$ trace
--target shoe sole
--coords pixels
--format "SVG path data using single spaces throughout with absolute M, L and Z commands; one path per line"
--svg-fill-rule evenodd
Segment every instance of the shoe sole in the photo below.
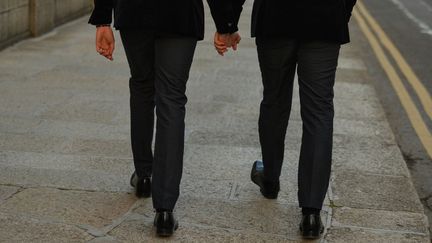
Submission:
M 313 234 L 315 233 L 311 231 L 307 232 L 303 232 L 300 228 L 301 234 L 303 239 L 312 240 L 316 240 L 321 238 L 323 233 L 323 229 L 319 234 L 320 235 Z
M 262 190 L 264 189 L 260 189 L 261 194 L 266 198 L 269 199 L 277 199 L 278 197 L 278 193 L 267 193 Z
M 260 184 L 253 179 L 254 178 L 252 174 L 252 171 L 251 173 L 251 181 L 259 187 L 260 187 L 260 191 L 263 196 L 268 199 L 277 199 L 278 195 L 278 191 L 277 193 L 268 193 L 263 190 Z
M 163 237 L 168 237 L 172 236 L 177 229 L 178 229 L 178 225 L 177 224 L 173 230 L 169 229 L 157 229 L 156 234 L 158 235 L 156 236 Z
M 321 235 L 317 235 L 319 236 L 313 234 L 311 231 L 309 234 L 302 234 L 302 238 L 304 239 L 313 240 L 320 239 L 321 237 Z
M 143 193 L 142 190 L 142 185 L 143 187 L 142 183 L 138 183 L 136 188 L 136 192 L 135 195 L 139 198 L 147 198 L 151 197 L 151 192 L 149 192 Z

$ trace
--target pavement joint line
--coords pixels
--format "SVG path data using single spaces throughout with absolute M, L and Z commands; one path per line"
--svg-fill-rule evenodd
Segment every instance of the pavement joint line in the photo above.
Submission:
M 102 237 L 107 235 L 111 231 L 117 227 L 127 219 L 133 210 L 134 210 L 141 205 L 138 199 L 125 214 L 113 220 L 111 224 L 100 228 L 94 227 L 90 225 L 84 224 L 77 224 L 69 223 L 65 222 L 65 221 L 42 217 L 36 217 L 28 216 L 28 214 L 18 212 L 15 212 L 12 214 L 8 212 L 0 211 L 0 213 L 6 214 L 12 216 L 18 216 L 27 219 L 37 220 L 39 222 L 43 223 L 56 224 L 60 224 L 72 226 L 80 229 L 84 231 L 88 234 L 94 237 Z
M 358 229 L 375 232 L 378 233 L 390 233 L 409 234 L 421 236 L 428 236 L 428 233 L 424 233 L 409 231 L 391 230 L 384 229 L 380 229 L 365 227 L 356 226 L 346 225 L 331 225 L 332 229 L 341 229 L 345 228 L 352 229 Z
M 333 176 L 336 177 L 340 175 L 342 173 L 338 173 L 341 172 L 356 173 L 357 175 L 368 176 L 375 176 L 391 178 L 398 178 L 403 179 L 401 178 L 408 179 L 408 181 L 411 181 L 411 178 L 409 174 L 407 175 L 393 175 L 387 174 L 373 173 L 365 171 L 358 170 L 340 169 L 338 169 L 337 172 L 336 172 L 332 170 Z
M 422 212 L 408 211 L 394 210 L 379 209 L 371 208 L 367 208 L 361 207 L 363 208 L 358 207 L 346 206 L 338 206 L 339 209 L 346 209 L 363 210 L 368 210 L 373 211 L 386 212 L 390 213 L 397 212 L 413 214 L 422 215 L 420 216 L 425 216 Z
M 299 207 L 298 203 L 291 202 L 286 200 L 287 201 L 272 201 L 264 198 L 258 199 L 237 199 L 233 198 L 235 199 L 228 199 L 230 200 L 225 202 L 263 202 L 268 201 L 273 204 L 277 204 L 283 206 L 288 206 Z M 324 202 L 322 211 L 327 212 L 326 208 L 325 210 L 324 208 L 326 207 L 331 208 L 329 203 L 325 202 Z M 223 200 L 220 198 L 218 198 L 218 200 Z
M 106 236 L 95 237 L 91 240 L 90 240 L 86 242 L 91 243 L 95 241 L 95 240 L 102 239 L 109 239 L 107 240 L 112 241 L 117 242 L 117 241 L 113 236 L 109 235 L 104 235 Z
M 0 186 L 8 186 L 19 187 L 23 189 L 23 190 L 30 189 L 54 189 L 64 191 L 71 191 L 82 192 L 86 192 L 93 193 L 91 192 L 110 193 L 122 193 L 131 194 L 134 192 L 130 191 L 116 191 L 96 190 L 87 189 L 73 188 L 58 187 L 50 186 L 39 186 L 23 185 L 5 184 L 1 184 L 0 182 Z
M 31 151 L 27 151 L 7 150 L 2 150 L 1 149 L 0 154 L 9 153 L 7 152 L 18 153 L 27 153 L 44 155 L 53 156 L 63 156 L 72 157 L 89 158 L 108 159 L 124 160 L 128 160 L 129 163 L 130 161 L 134 159 L 131 157 L 117 157 L 113 156 L 95 155 L 80 154 L 66 153 L 45 152 Z M 19 134 L 17 135 L 21 135 L 23 134 Z M 0 164 L 1 166 L 1 162 Z
M 271 199 L 267 199 L 260 195 L 255 199 L 239 199 L 219 198 L 210 198 L 203 196 L 204 197 L 193 195 L 187 195 L 188 198 L 193 199 L 209 199 L 213 201 L 217 201 L 221 203 L 227 203 L 246 202 L 266 202 L 283 206 L 298 207 L 300 211 L 300 208 L 297 202 L 293 202 L 285 201 L 286 202 Z M 327 212 L 327 210 L 331 207 L 327 207 L 325 206 L 330 206 L 325 204 L 322 210 L 322 211 Z
M 5 202 L 13 197 L 19 193 L 25 190 L 26 188 L 20 186 L 12 185 L 2 185 L 0 184 L 2 186 L 17 187 L 18 187 L 17 191 L 15 191 L 15 192 L 11 194 L 7 197 L 1 200 L 0 199 L 0 203 L 1 205 L 4 201 Z
M 207 230 L 214 229 L 219 229 L 227 231 L 231 233 L 239 233 L 256 235 L 257 234 L 262 235 L 275 236 L 279 236 L 283 237 L 288 240 L 301 240 L 300 232 L 299 232 L 294 236 L 291 234 L 281 234 L 273 233 L 259 232 L 247 229 L 236 229 L 229 227 L 222 227 L 214 226 L 203 224 L 198 224 L 190 222 L 187 220 L 180 220 L 179 225 L 179 229 L 180 229 L 184 226 L 191 226 L 198 229 L 203 229 Z M 145 217 L 144 222 L 152 225 L 153 221 L 153 218 Z
M 239 183 L 236 181 L 234 181 L 232 186 L 231 187 L 230 192 L 228 198 L 228 199 L 232 200 L 236 198 L 235 197 L 237 191 L 240 187 Z
M 360 207 L 346 206 L 341 205 L 336 207 L 342 209 L 346 208 L 348 209 L 365 210 L 375 211 L 388 212 L 398 212 L 403 213 L 416 214 L 424 216 L 423 212 L 414 211 L 400 210 L 401 209 L 393 210 L 387 210 L 379 208 L 375 208 L 366 206 L 363 206 L 361 209 Z
M 357 21 L 361 29 L 368 40 L 379 62 L 384 70 L 400 101 L 419 139 L 427 153 L 432 159 L 432 135 L 428 128 L 419 111 L 416 105 L 411 97 L 409 93 L 406 89 L 400 77 L 395 69 L 386 55 L 377 38 L 369 27 L 366 21 L 360 12 L 356 9 L 353 13 L 353 15 Z M 360 2 L 360 6 L 362 6 Z
M 109 232 L 110 232 L 119 226 L 124 222 L 130 217 L 134 214 L 134 210 L 135 210 L 141 206 L 141 204 L 140 200 L 137 200 L 129 209 L 126 213 L 119 217 L 113 220 L 111 224 L 106 226 L 99 230 L 102 232 L 103 232 L 104 236 L 109 234 Z
M 102 155 L 92 155 L 84 153 L 72 153 L 68 152 L 62 153 L 55 152 L 57 153 L 50 152 L 46 152 L 48 153 L 43 153 L 47 155 L 68 156 L 84 157 L 91 158 L 101 158 L 112 159 L 127 160 L 131 160 L 134 158 L 124 157 L 104 156 Z M 14 152 L 19 153 L 23 152 L 28 153 L 38 153 L 42 154 L 41 152 L 35 151 L 6 150 L 2 150 L 2 152 Z M 71 145 L 70 144 L 72 141 L 73 143 L 73 140 L 67 141 L 66 140 L 61 144 L 65 146 Z M 61 137 L 54 137 L 57 138 L 63 138 Z M 16 134 L 19 135 L 23 135 L 21 134 Z M 50 138 L 48 137 L 47 137 L 45 138 Z
M 360 175 L 373 176 L 377 176 L 391 178 L 405 178 L 411 180 L 411 175 L 410 177 L 409 173 L 405 175 L 401 174 L 400 175 L 388 174 L 375 173 L 366 171 L 357 170 L 349 169 L 339 168 L 338 167 L 337 172 L 332 171 L 335 175 L 336 176 L 337 176 L 342 173 L 339 172 L 357 173 L 356 174 Z
M 323 240 L 325 239 L 327 234 L 328 234 L 331 227 L 332 227 L 333 215 L 333 208 L 331 207 L 330 206 L 327 212 L 327 216 L 325 225 L 323 234 L 322 239 Z

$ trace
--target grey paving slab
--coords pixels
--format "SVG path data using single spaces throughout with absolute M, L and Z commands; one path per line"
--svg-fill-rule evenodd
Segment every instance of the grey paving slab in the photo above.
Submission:
M 96 192 L 74 191 L 51 189 L 36 189 L 27 189 L 15 195 L 4 203 L 0 205 L 0 212 L 9 213 L 13 213 L 19 215 L 24 215 L 39 219 L 65 223 L 76 225 L 86 225 L 99 228 L 109 225 L 116 219 L 127 213 L 132 206 L 137 200 L 134 196 L 123 193 L 106 193 Z
M 132 159 L 111 157 L 70 155 L 51 153 L 41 153 L 17 151 L 7 151 L 1 152 L 0 150 L 0 164 L 6 166 L 18 168 L 36 168 L 41 169 L 64 170 L 77 170 L 103 172 L 118 175 L 129 175 L 133 168 Z
M 360 70 L 359 70 L 339 69 L 336 76 L 336 82 L 351 83 L 349 84 L 354 83 L 358 84 L 359 83 L 364 84 L 369 83 L 371 82 L 370 77 L 367 72 L 368 71 Z
M 327 242 L 344 243 L 349 242 L 368 243 L 373 242 L 392 243 L 396 242 L 405 243 L 427 243 L 431 241 L 427 236 L 423 235 L 414 234 L 406 233 L 402 233 L 391 231 L 386 232 L 380 231 L 373 231 L 365 229 L 336 228 L 330 229 L 325 238 Z
M 247 133 L 258 133 L 258 121 L 257 117 L 253 116 L 247 116 L 237 115 L 234 117 L 229 114 L 225 114 L 221 113 L 207 115 L 203 114 L 197 115 L 188 115 L 186 119 L 187 124 L 186 128 L 193 131 L 216 131 L 229 132 L 238 134 Z
M 104 124 L 102 123 L 70 121 L 52 120 L 43 120 L 39 126 L 34 129 L 33 133 L 38 135 L 47 136 L 66 137 L 70 138 L 93 139 L 109 140 L 118 139 L 129 139 L 129 134 L 128 132 L 130 129 L 128 125 L 116 125 L 118 126 Z
M 379 100 L 375 90 L 372 84 L 352 83 L 340 82 L 336 82 L 335 85 L 335 99 L 336 101 L 340 99 L 347 100 L 356 101 L 363 101 L 368 103 L 375 104 L 379 103 Z
M 255 147 L 259 147 L 259 140 L 256 134 L 251 133 L 245 134 L 246 133 L 238 134 L 234 134 L 229 132 L 217 131 L 205 131 L 199 130 L 201 131 L 192 131 L 188 138 L 186 142 L 190 144 L 205 145 L 207 144 L 212 145 L 229 145 L 236 146 Z
M 16 134 L 0 133 L 0 151 L 12 151 L 35 152 L 39 152 L 46 153 L 58 151 L 62 151 L 64 146 L 68 143 L 68 139 L 63 137 L 59 137 L 37 136 L 30 133 L 24 134 Z
M 26 187 L 47 187 L 64 189 L 97 191 L 108 192 L 132 192 L 132 189 L 129 184 L 130 174 L 111 174 L 98 171 L 78 170 L 67 170 L 44 169 L 27 167 L 21 168 L 1 165 L 0 168 L 0 184 L 14 185 Z
M 130 142 L 130 138 L 106 139 L 91 138 L 90 139 L 91 135 L 83 138 L 77 137 L 73 139 L 69 139 L 64 145 L 59 152 L 67 154 L 82 155 L 95 155 L 113 157 L 132 158 L 132 154 Z
M 371 137 L 352 136 L 345 134 L 341 134 L 335 133 L 334 136 L 333 147 L 338 148 L 350 150 L 354 150 L 365 151 L 365 152 L 371 149 L 381 149 L 385 150 L 390 147 L 395 146 L 395 141 L 392 139 L 379 139 L 375 136 Z
M 199 145 L 190 145 L 186 147 L 184 162 L 185 163 L 184 174 L 195 178 L 215 180 L 249 180 L 249 174 L 253 161 L 261 158 L 261 154 L 256 149 L 247 147 L 221 146 Z
M 184 176 L 183 181 L 181 187 L 181 194 L 185 196 L 192 196 L 205 199 L 228 199 L 232 190 L 235 185 L 234 181 L 230 180 L 212 180 L 206 179 L 208 180 L 196 179 L 188 176 Z
M 0 132 L 3 133 L 25 134 L 28 134 L 40 124 L 41 120 L 37 119 L 27 118 L 20 118 L 14 117 L 0 116 Z
M 2 222 L 0 225 L 0 242 L 66 242 L 86 242 L 92 239 L 93 237 L 80 228 L 71 225 L 59 223 L 49 222 L 31 218 L 18 216 L 4 213 L 0 213 L 0 221 Z
M 0 107 L 0 113 L 5 116 L 11 116 L 27 118 L 36 116 L 48 109 L 54 105 L 63 102 L 69 98 L 69 94 L 63 94 L 53 93 L 45 91 L 33 90 L 32 91 L 26 90 L 3 90 L 4 93 L 0 95 L 0 102 L 3 104 Z
M 176 212 L 180 220 L 180 223 L 199 225 L 206 227 L 213 227 L 259 233 L 273 234 L 278 235 L 292 239 L 299 239 L 298 228 L 298 224 L 301 214 L 296 205 L 290 205 L 280 204 L 273 200 L 246 201 L 212 200 L 190 197 L 183 197 L 179 200 Z M 134 212 L 150 218 L 153 214 L 149 203 L 137 208 Z M 323 217 L 324 223 L 327 214 L 323 212 Z
M 40 116 L 43 119 L 56 120 L 67 121 L 90 122 L 106 124 L 112 124 L 113 121 L 117 114 L 117 110 L 123 106 L 117 106 L 117 104 L 114 100 L 113 102 L 89 100 L 78 100 L 76 101 L 70 101 L 65 104 L 62 104 L 47 110 L 41 113 Z
M 277 203 L 284 204 L 298 205 L 298 201 L 297 194 L 298 190 L 297 181 L 297 170 L 296 170 L 288 175 L 282 175 L 280 179 L 280 184 L 281 188 L 277 199 Z M 242 180 L 237 180 L 231 192 L 230 198 L 233 200 L 244 201 L 261 201 L 266 200 L 261 194 L 258 186 L 253 183 L 249 180 L 245 180 L 246 178 Z M 325 207 L 326 206 L 330 205 L 329 195 L 326 195 L 324 202 Z
M 418 213 L 388 211 L 377 210 L 360 209 L 343 207 L 333 209 L 332 225 L 338 227 L 358 227 L 391 231 L 408 232 L 427 235 L 428 230 L 425 226 L 427 223 L 427 219 L 424 214 Z
M 120 242 L 113 237 L 109 236 L 104 236 L 102 237 L 97 237 L 90 241 L 87 242 L 90 243 L 115 243 Z
M 333 169 L 337 171 L 343 170 L 385 175 L 405 176 L 409 178 L 409 172 L 405 165 L 398 146 L 394 145 L 378 149 L 357 150 L 342 148 L 336 148 L 333 153 Z
M 424 213 L 423 208 L 419 200 L 416 192 L 409 177 L 363 174 L 355 172 L 334 171 L 332 184 L 334 199 L 333 197 L 334 203 L 338 206 L 343 206 L 356 208 L 373 209 L 379 209 L 391 211 L 402 211 Z
M 0 184 L 11 184 L 26 187 L 46 187 L 63 189 L 80 190 L 108 192 L 113 192 L 132 193 L 133 189 L 129 184 L 130 175 L 133 171 L 130 164 L 124 166 L 125 169 L 115 173 L 106 169 L 104 170 L 89 169 L 83 168 L 78 170 L 76 165 L 74 170 L 70 168 L 60 169 L 34 168 L 26 166 L 0 166 Z M 222 180 L 198 179 L 193 175 L 185 174 L 183 180 L 181 187 L 181 193 L 185 195 L 190 195 L 205 198 L 228 199 L 235 184 L 235 180 Z
M 251 182 L 242 181 L 237 183 L 235 189 L 232 193 L 232 199 L 242 201 L 261 201 L 261 202 L 266 200 L 262 195 L 259 190 L 257 186 Z M 297 182 L 292 180 L 292 178 L 296 181 L 296 177 L 292 177 L 289 180 L 282 180 L 281 185 L 281 190 L 278 197 L 277 202 L 283 204 L 290 204 L 294 205 L 298 204 L 297 193 Z
M 168 239 L 163 239 L 157 238 L 152 226 L 153 222 L 150 218 L 146 220 L 130 220 L 126 221 L 109 233 L 112 236 L 119 242 L 228 242 L 285 242 L 289 243 L 302 242 L 298 240 L 293 240 L 288 237 L 280 236 L 282 235 L 266 234 L 260 234 L 256 232 L 238 231 L 225 228 L 207 227 L 191 224 L 182 224 L 174 236 Z

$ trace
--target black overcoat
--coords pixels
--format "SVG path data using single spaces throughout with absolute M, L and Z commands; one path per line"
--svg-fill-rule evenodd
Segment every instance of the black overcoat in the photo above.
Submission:
M 112 23 L 112 16 L 114 10 L 114 27 L 117 29 L 136 28 L 153 29 L 157 34 L 166 35 L 173 35 L 192 36 L 202 40 L 204 33 L 204 13 L 203 0 L 94 0 L 95 6 L 89 21 L 90 24 L 96 25 Z M 223 33 L 232 33 L 238 30 L 237 24 L 241 13 L 244 0 L 207 0 L 217 27 L 218 32 Z

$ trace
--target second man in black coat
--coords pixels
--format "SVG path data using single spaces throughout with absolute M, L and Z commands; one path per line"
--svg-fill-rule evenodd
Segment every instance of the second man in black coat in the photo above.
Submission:
M 333 89 L 338 61 L 340 46 L 349 42 L 348 23 L 356 0 L 255 0 L 254 4 L 252 22 L 252 34 L 256 39 L 259 61 L 264 89 L 260 107 L 259 126 L 259 135 L 262 153 L 262 161 L 257 161 L 252 165 L 251 180 L 258 185 L 263 196 L 270 199 L 276 199 L 280 189 L 279 179 L 284 158 L 285 144 L 285 139 L 291 108 L 294 78 L 297 71 L 300 94 L 301 113 L 303 128 L 298 175 L 298 199 L 303 215 L 300 228 L 303 238 L 319 239 L 324 230 L 320 215 L 320 211 L 328 188 L 331 169 L 332 156 L 334 108 L 333 103 Z M 215 45 L 219 53 L 223 54 L 231 44 L 230 41 L 216 41 Z M 239 2 L 232 0 L 232 6 L 236 6 Z M 237 15 L 236 11 L 230 15 Z

